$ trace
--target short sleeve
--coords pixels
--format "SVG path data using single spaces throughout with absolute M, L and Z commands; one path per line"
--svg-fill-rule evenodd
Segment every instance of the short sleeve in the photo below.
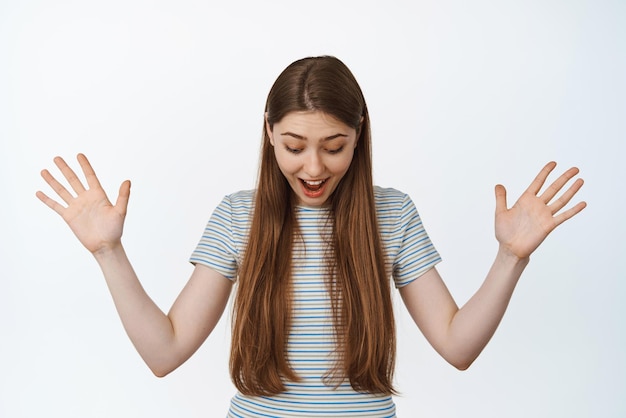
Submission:
M 231 196 L 226 196 L 216 208 L 210 218 L 199 242 L 189 259 L 192 264 L 201 264 L 211 268 L 224 276 L 230 280 L 235 280 L 237 275 L 239 248 L 238 243 L 233 232 L 233 205 L 231 200 Z
M 440 256 L 430 239 L 425 229 L 421 218 L 412 200 L 408 195 L 393 189 L 377 189 L 377 212 L 383 245 L 385 249 L 388 264 L 396 287 L 400 288 L 410 283 L 441 261 Z

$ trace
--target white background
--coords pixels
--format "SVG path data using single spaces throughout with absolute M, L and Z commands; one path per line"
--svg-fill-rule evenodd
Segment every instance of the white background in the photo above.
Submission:
M 160 306 L 167 311 L 193 268 L 186 262 L 215 206 L 226 193 L 254 187 L 265 97 L 277 74 L 293 60 L 309 55 L 336 54 L 352 69 L 366 94 L 372 117 L 376 184 L 398 188 L 411 194 L 444 261 L 438 268 L 460 305 L 478 288 L 495 254 L 493 186 L 500 181 L 508 188 L 511 205 L 547 160 L 558 160 L 559 171 L 577 164 L 586 183 L 579 196 L 590 204 L 584 212 L 554 232 L 531 259 L 498 332 L 482 355 L 467 372 L 456 371 L 431 350 L 398 303 L 399 343 L 397 383 L 403 395 L 396 398 L 400 417 L 621 417 L 626 415 L 624 209 L 626 106 L 626 3 L 622 1 L 365 1 L 265 2 L 137 1 L 66 1 L 2 0 L 0 8 L 0 417 L 223 417 L 234 392 L 227 371 L 229 323 L 227 314 L 193 358 L 165 379 L 153 378 L 125 335 L 95 260 L 79 244 L 59 217 L 34 198 L 36 189 L 48 190 L 38 174 L 58 154 L 73 162 L 77 152 L 86 152 L 113 198 L 121 181 L 130 177 L 133 185 L 124 243 L 144 286 Z

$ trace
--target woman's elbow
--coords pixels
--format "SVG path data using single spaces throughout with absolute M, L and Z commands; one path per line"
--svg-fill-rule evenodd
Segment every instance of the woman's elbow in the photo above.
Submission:
M 159 356 L 149 357 L 142 357 L 146 365 L 155 376 L 161 378 L 166 376 L 175 370 L 187 360 L 191 354 L 182 353 L 178 350 L 162 350 Z
M 168 375 L 171 371 L 172 370 L 151 369 L 152 373 L 158 378 L 162 378 Z
M 161 378 L 165 377 L 177 368 L 177 366 L 174 366 L 166 364 L 151 364 L 146 362 L 146 364 L 150 370 L 156 377 Z
M 468 369 L 471 366 L 472 362 L 454 362 L 456 363 L 451 363 L 456 369 L 460 371 L 464 371 Z
M 450 356 L 451 357 L 444 357 L 447 362 L 460 371 L 464 371 L 468 369 L 473 363 L 476 357 L 455 356 L 454 357 Z
M 150 370 L 156 377 L 161 378 L 166 376 L 169 374 L 173 371 L 173 369 L 161 368 L 151 367 L 147 366 L 151 369 Z

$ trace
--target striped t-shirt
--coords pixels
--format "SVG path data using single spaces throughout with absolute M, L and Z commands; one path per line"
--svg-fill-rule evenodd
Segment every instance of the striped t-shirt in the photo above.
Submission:
M 298 382 L 285 381 L 285 393 L 269 397 L 246 396 L 238 393 L 232 398 L 228 417 L 395 417 L 395 405 L 391 396 L 356 392 L 346 380 L 338 386 L 327 378 L 334 365 L 335 342 L 331 307 L 325 279 L 327 271 L 324 259 L 332 226 L 328 221 L 329 209 L 321 207 L 307 207 L 297 206 L 296 215 L 302 238 L 294 240 L 292 267 L 293 311 L 292 326 L 287 345 L 288 356 L 291 367 L 302 379 Z M 398 288 L 413 281 L 441 260 L 426 232 L 414 204 L 407 195 L 396 190 L 375 187 L 376 211 L 388 273 Z M 225 197 L 215 210 L 190 261 L 208 266 L 234 281 L 245 250 L 254 202 L 254 191 L 242 191 Z

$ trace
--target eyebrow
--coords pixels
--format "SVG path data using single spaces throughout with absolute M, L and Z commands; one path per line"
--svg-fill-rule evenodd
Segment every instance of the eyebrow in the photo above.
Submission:
M 307 138 L 303 136 L 290 132 L 284 132 L 280 134 L 283 136 L 290 136 L 296 139 L 301 140 L 307 140 Z M 338 133 L 322 139 L 324 141 L 328 141 L 333 140 L 340 137 L 348 137 L 348 135 L 339 133 Z

